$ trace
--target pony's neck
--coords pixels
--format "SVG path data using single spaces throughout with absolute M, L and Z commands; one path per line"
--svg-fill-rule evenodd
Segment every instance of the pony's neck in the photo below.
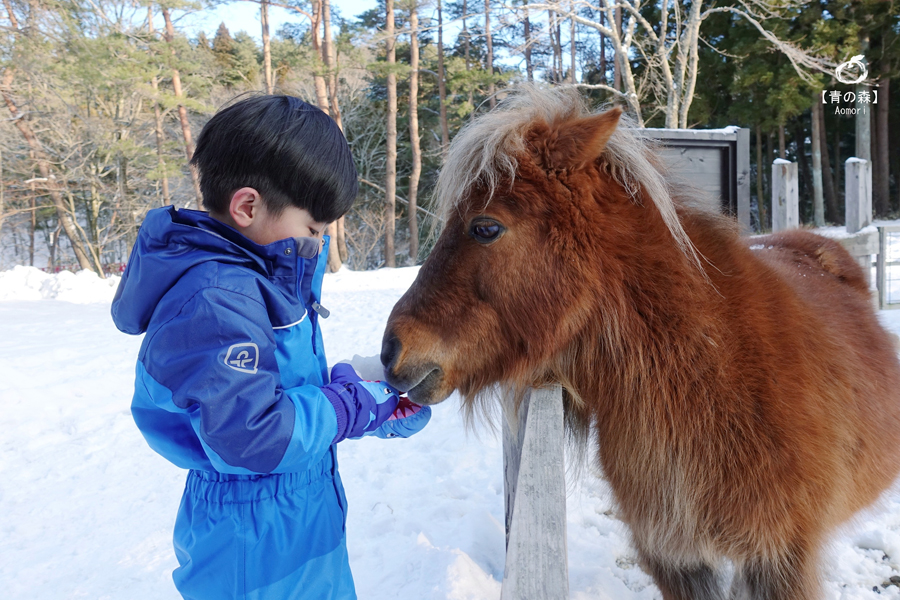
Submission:
M 571 348 L 560 357 L 556 371 L 558 377 L 593 414 L 592 420 L 606 418 L 609 411 L 633 413 L 645 403 L 681 405 L 690 401 L 690 387 L 699 385 L 721 357 L 727 346 L 722 297 L 715 286 L 722 273 L 705 261 L 716 263 L 719 256 L 711 256 L 713 252 L 726 254 L 736 239 L 734 232 L 715 218 L 686 214 L 682 223 L 704 258 L 705 273 L 690 256 L 678 249 L 662 222 L 648 224 L 649 230 L 641 238 L 645 243 L 625 254 L 621 280 L 598 288 L 596 313 Z

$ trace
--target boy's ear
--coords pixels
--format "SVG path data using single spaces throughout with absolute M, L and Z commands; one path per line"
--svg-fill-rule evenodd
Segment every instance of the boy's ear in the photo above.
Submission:
M 229 207 L 229 215 L 236 225 L 242 228 L 250 226 L 255 218 L 259 213 L 262 203 L 261 197 L 258 191 L 253 188 L 245 187 L 235 191 L 232 195 Z

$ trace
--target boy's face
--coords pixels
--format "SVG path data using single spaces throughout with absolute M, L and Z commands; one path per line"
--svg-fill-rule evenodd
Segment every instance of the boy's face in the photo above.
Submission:
M 228 215 L 210 213 L 215 218 L 226 223 L 241 232 L 244 236 L 260 245 L 265 245 L 288 238 L 309 237 L 317 239 L 321 242 L 328 224 L 315 221 L 307 210 L 292 206 L 286 207 L 277 217 L 270 211 L 256 190 L 252 188 L 242 188 L 233 193 Z
M 260 245 L 265 245 L 288 238 L 309 237 L 322 241 L 328 223 L 316 222 L 307 210 L 292 206 L 286 208 L 276 217 L 262 204 L 258 215 L 249 228 L 243 232 L 245 236 Z

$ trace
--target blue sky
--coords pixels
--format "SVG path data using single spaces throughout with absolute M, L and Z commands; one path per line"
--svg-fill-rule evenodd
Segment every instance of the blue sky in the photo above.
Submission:
M 257 40 L 261 40 L 261 28 L 259 20 L 259 4 L 254 2 L 236 1 L 210 9 L 206 9 L 197 14 L 187 17 L 185 22 L 190 30 L 195 32 L 204 31 L 211 37 L 221 22 L 224 22 L 232 34 L 244 30 Z M 332 10 L 337 8 L 345 18 L 351 18 L 378 5 L 376 0 L 332 0 Z M 285 22 L 298 22 L 304 19 L 297 13 L 272 6 L 270 10 L 270 30 L 273 35 Z

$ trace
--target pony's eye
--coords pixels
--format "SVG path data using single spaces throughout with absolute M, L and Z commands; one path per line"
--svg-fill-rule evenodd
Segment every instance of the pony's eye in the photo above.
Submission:
M 473 222 L 471 226 L 470 235 L 478 242 L 486 244 L 495 241 L 504 232 L 504 227 L 499 223 L 491 219 L 480 219 Z

